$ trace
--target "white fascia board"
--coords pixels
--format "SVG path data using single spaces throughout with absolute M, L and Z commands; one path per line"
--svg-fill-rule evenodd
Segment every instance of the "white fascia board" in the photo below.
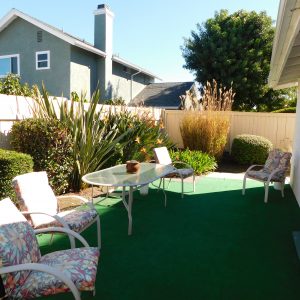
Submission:
M 139 67 L 139 66 L 133 64 L 117 56 L 113 55 L 112 59 L 113 61 L 121 64 L 127 67 L 131 68 L 147 75 L 151 77 L 155 78 L 159 80 L 163 80 L 161 78 L 154 74 L 144 69 Z
M 18 10 L 14 9 L 11 10 L 11 11 L 0 20 L 0 32 L 4 29 L 13 21 L 18 17 L 19 17 L 51 34 L 70 44 L 81 48 L 94 53 L 100 56 L 105 57 L 106 57 L 106 53 L 94 47 L 84 43 L 66 34 L 61 31 L 38 20 L 29 16 Z
M 88 45 L 82 42 L 75 40 L 73 45 L 86 50 L 88 51 L 96 54 L 103 57 L 104 58 L 106 57 L 106 53 L 94 47 Z
M 277 86 L 284 68 L 290 52 L 293 46 L 294 41 L 299 31 L 300 27 L 300 0 L 281 0 L 279 8 L 278 17 L 273 45 L 272 56 L 271 60 L 270 71 L 268 81 L 269 86 L 273 88 L 278 88 Z

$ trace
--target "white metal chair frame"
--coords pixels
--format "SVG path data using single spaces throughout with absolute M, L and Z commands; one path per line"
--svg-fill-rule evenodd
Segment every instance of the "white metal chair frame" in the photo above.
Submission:
M 25 216 L 33 214 L 43 214 L 53 218 L 54 219 L 58 222 L 65 228 L 69 230 L 71 230 L 67 222 L 61 217 L 57 215 L 51 215 L 47 213 L 43 212 L 25 211 L 20 212 Z M 79 234 L 86 230 L 89 227 L 94 223 L 97 222 L 97 244 L 99 249 L 101 249 L 101 227 L 99 214 L 93 221 L 89 223 L 83 228 L 78 232 Z M 91 208 L 94 209 L 94 205 L 86 199 L 80 196 L 73 195 L 71 196 L 58 196 L 57 199 L 64 198 L 75 198 L 80 200 Z M 75 247 L 75 238 L 71 235 L 69 235 L 69 238 L 72 249 L 73 248 Z
M 172 161 L 169 155 L 169 153 L 166 147 L 158 147 L 160 148 L 155 148 L 153 149 L 155 157 L 155 161 L 160 164 L 163 164 L 172 165 L 176 170 L 169 175 L 167 175 L 164 177 L 160 179 L 160 182 L 158 187 L 160 190 L 161 183 L 163 183 L 163 188 L 165 188 L 165 179 L 168 178 L 169 180 L 167 189 L 173 177 L 174 178 L 180 178 L 181 180 L 181 196 L 183 199 L 184 195 L 184 179 L 193 176 L 193 192 L 195 192 L 195 174 L 193 168 L 188 164 L 184 162 L 180 161 Z M 167 163 L 166 163 L 158 158 L 157 151 L 159 151 L 160 150 L 165 151 L 165 154 L 168 155 L 167 159 Z M 182 169 L 190 169 L 193 171 L 191 175 L 186 177 L 179 171 Z M 185 168 L 177 168 L 176 165 L 180 165 L 179 164 Z M 166 199 L 165 201 L 165 207 L 166 205 Z
M 264 165 L 252 165 L 246 170 L 243 181 L 243 186 L 242 195 L 245 195 L 246 181 L 247 177 L 248 178 L 258 181 L 263 182 L 264 184 L 265 192 L 264 201 L 266 204 L 268 200 L 269 186 L 271 182 L 273 182 L 273 180 L 272 180 L 273 176 L 277 174 L 279 172 L 285 171 L 285 173 L 288 169 L 289 168 L 281 169 L 278 168 L 272 171 L 268 177 L 268 179 L 266 180 L 262 180 L 255 178 L 252 177 L 248 175 L 248 172 L 252 170 L 253 168 L 258 167 L 264 167 Z M 277 182 L 281 184 L 281 193 L 282 197 L 284 197 L 284 193 L 285 177 L 284 177 L 283 181 L 279 182 L 280 181 L 274 181 L 275 182 Z
M 71 279 L 64 275 L 62 271 L 47 265 L 39 263 L 27 263 L 23 264 L 20 264 L 12 266 L 0 267 L 0 275 L 8 273 L 23 271 L 29 270 L 30 271 L 38 271 L 48 273 L 58 278 L 66 284 L 69 288 L 74 297 L 75 300 L 81 300 L 80 292 L 75 285 Z M 82 243 L 84 247 L 89 247 L 88 243 L 82 236 L 75 232 L 71 230 L 66 228 L 54 227 L 50 227 L 46 228 L 34 230 L 35 234 L 58 232 L 67 234 L 70 238 L 71 235 L 73 239 L 78 239 Z M 92 294 L 95 295 L 95 288 Z M 76 247 L 71 246 L 72 249 Z
M 61 217 L 56 214 L 54 215 L 49 214 L 45 212 L 37 211 L 24 211 L 20 212 L 25 216 L 28 215 L 26 216 L 33 214 L 38 214 L 47 215 L 47 216 L 51 217 L 61 224 L 63 228 L 70 229 L 71 229 L 67 222 Z M 98 249 L 101 249 L 101 229 L 100 218 L 99 213 L 96 218 L 95 218 L 79 231 L 78 232 L 79 234 L 86 230 L 89 227 L 94 223 L 97 222 L 97 241 Z M 95 209 L 96 211 L 94 204 L 83 197 L 75 195 L 67 196 L 62 195 L 60 196 L 56 196 L 55 195 L 56 199 L 73 198 L 80 200 L 81 203 L 86 205 L 90 207 L 91 209 Z M 71 247 L 75 247 L 75 240 L 73 236 L 69 236 Z

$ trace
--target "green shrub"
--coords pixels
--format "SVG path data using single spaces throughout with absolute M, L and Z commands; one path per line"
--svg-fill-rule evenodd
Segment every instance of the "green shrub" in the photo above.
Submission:
M 271 142 L 267 139 L 263 137 L 254 135 L 242 134 L 244 135 L 239 135 L 235 137 L 232 144 L 231 153 L 233 159 L 240 164 L 264 164 L 269 153 L 273 146 Z
M 114 155 L 118 148 L 117 145 L 123 137 L 122 134 L 117 136 L 117 124 L 115 124 L 108 130 L 108 124 L 100 121 L 105 115 L 101 108 L 99 112 L 98 105 L 100 98 L 100 92 L 97 88 L 93 94 L 88 104 L 84 104 L 85 100 L 84 95 L 80 95 L 78 102 L 73 100 L 58 104 L 58 109 L 55 109 L 55 105 L 50 99 L 44 85 L 41 93 L 35 86 L 35 96 L 36 106 L 34 111 L 35 117 L 52 120 L 60 120 L 69 130 L 73 144 L 72 151 L 73 164 L 70 183 L 74 191 L 79 191 L 83 185 L 82 176 L 91 172 L 102 169 L 107 161 Z
M 118 150 L 114 156 L 108 161 L 106 166 L 111 166 L 117 163 L 124 163 L 128 160 L 133 159 L 140 161 L 150 161 L 153 156 L 153 148 L 163 146 L 171 147 L 173 145 L 163 127 L 163 123 L 156 124 L 155 120 L 150 115 L 146 113 L 140 116 L 131 113 L 127 111 L 124 111 L 117 114 L 110 113 L 102 122 L 108 124 L 108 131 L 116 124 L 118 131 L 118 135 L 125 134 L 122 140 L 116 146 L 116 150 Z
M 0 80 L 0 94 L 13 95 L 26 96 L 31 97 L 33 94 L 33 90 L 31 89 L 27 83 L 23 84 L 21 84 L 20 80 L 20 76 L 15 74 L 9 74 Z
M 73 163 L 72 154 L 73 143 L 68 129 L 60 122 L 54 119 L 50 120 L 44 119 L 26 119 L 14 124 L 11 131 L 11 143 L 14 149 L 21 152 L 29 154 L 33 157 L 35 171 L 46 171 L 48 175 L 50 184 L 54 189 L 57 194 L 59 194 L 67 192 L 69 188 L 70 175 L 72 172 Z
M 33 161 L 31 156 L 26 154 L 16 152 L 2 149 L 0 149 L 0 200 L 6 197 L 10 197 L 14 202 L 16 199 L 15 194 L 12 187 L 12 180 L 15 176 L 30 172 L 32 172 L 33 168 Z
M 121 106 L 125 106 L 126 104 L 125 100 L 121 97 L 116 98 L 107 100 L 104 101 L 105 106 L 106 105 Z
M 273 113 L 296 113 L 296 107 L 286 107 L 288 108 L 284 108 L 273 111 Z
M 193 168 L 196 175 L 200 175 L 208 172 L 213 171 L 217 168 L 217 164 L 216 159 L 212 156 L 206 153 L 201 152 L 196 150 L 192 151 L 192 150 L 187 149 L 182 151 L 170 150 L 170 154 L 172 161 L 180 161 L 184 162 L 188 164 Z
M 209 112 L 207 113 L 192 112 L 186 114 L 183 119 L 180 125 L 180 131 L 182 136 L 184 147 L 193 150 L 199 150 L 203 152 L 207 153 L 213 156 L 218 159 L 221 157 L 224 151 L 227 140 L 227 137 L 229 129 L 229 118 L 218 113 Z

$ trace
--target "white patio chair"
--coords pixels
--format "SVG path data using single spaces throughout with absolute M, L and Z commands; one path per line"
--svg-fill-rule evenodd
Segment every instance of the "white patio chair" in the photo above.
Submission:
M 97 267 L 100 253 L 98 247 L 89 247 L 85 239 L 75 232 L 65 228 L 60 228 L 52 227 L 45 229 L 33 230 L 27 220 L 18 210 L 8 197 L 0 202 L 0 275 L 2 279 L 5 292 L 8 299 L 28 299 L 67 292 L 71 292 L 76 300 L 81 300 L 80 291 L 89 291 L 95 293 L 95 283 L 97 271 Z M 35 235 L 40 233 L 55 232 L 65 233 L 77 239 L 85 246 L 82 248 L 74 248 L 65 250 L 57 251 L 41 256 L 37 239 Z
M 97 223 L 97 236 L 98 248 L 101 249 L 101 236 L 100 219 L 99 215 L 91 202 L 84 198 L 79 196 L 60 196 L 56 197 L 49 184 L 47 174 L 47 173 L 43 171 L 41 172 L 32 172 L 17 176 L 13 179 L 12 183 L 18 199 L 19 204 L 23 214 L 27 217 L 31 224 L 36 229 L 52 226 L 58 227 L 61 226 L 70 229 L 76 232 L 81 233 L 95 222 Z M 84 205 L 68 211 L 59 212 L 58 201 L 61 198 L 73 198 L 77 199 Z M 70 235 L 70 242 L 73 247 L 75 246 L 75 239 Z
M 174 161 L 172 162 L 168 149 L 165 147 L 161 147 L 153 149 L 156 163 L 157 163 L 165 165 L 171 165 L 175 167 L 176 169 L 177 170 L 167 175 L 163 178 L 160 181 L 159 188 L 161 185 L 162 180 L 164 185 L 164 182 L 165 178 L 169 178 L 169 184 L 172 178 L 180 178 L 181 180 L 181 195 L 182 199 L 184 196 L 184 179 L 192 176 L 193 178 L 193 192 L 195 192 L 195 176 L 193 168 L 188 164 L 184 162 L 180 161 Z
M 246 181 L 247 178 L 263 182 L 264 183 L 265 191 L 264 201 L 266 204 L 268 200 L 269 186 L 271 182 L 276 182 L 280 184 L 282 197 L 284 197 L 284 188 L 286 175 L 289 165 L 292 154 L 288 152 L 283 152 L 279 149 L 275 149 L 270 151 L 269 155 L 264 165 L 253 165 L 249 167 L 245 173 L 243 181 L 243 187 L 242 194 L 245 195 Z M 259 170 L 252 170 L 256 167 L 263 167 Z

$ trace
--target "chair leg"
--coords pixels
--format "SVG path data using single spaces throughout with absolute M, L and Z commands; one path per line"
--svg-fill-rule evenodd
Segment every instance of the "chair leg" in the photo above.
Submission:
M 169 178 L 169 180 L 168 184 L 166 188 L 168 189 L 169 187 L 170 181 L 171 183 L 172 178 Z
M 53 240 L 54 236 L 54 233 L 52 233 L 50 238 L 49 245 L 52 245 Z
M 242 195 L 245 195 L 246 181 L 247 177 L 246 174 L 244 175 L 243 184 Z
M 268 200 L 269 186 L 270 182 L 266 182 L 265 185 L 265 194 L 264 201 L 266 204 Z
M 195 192 L 195 174 L 193 174 L 193 192 Z
M 160 178 L 159 186 L 158 187 L 157 192 L 160 190 L 162 181 L 163 181 L 163 178 Z
M 181 178 L 181 198 L 185 197 L 184 196 L 184 185 L 183 178 Z
M 73 236 L 69 235 L 70 244 L 71 248 L 72 249 L 76 247 L 75 240 L 75 238 Z
M 97 238 L 98 248 L 100 251 L 101 247 L 101 227 L 100 218 L 98 215 L 97 220 Z
M 281 185 L 281 193 L 283 199 L 284 197 L 284 190 L 285 182 L 282 182 Z

